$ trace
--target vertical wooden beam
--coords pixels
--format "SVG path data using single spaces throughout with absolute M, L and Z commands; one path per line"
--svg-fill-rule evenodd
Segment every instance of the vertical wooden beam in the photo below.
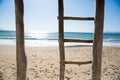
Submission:
M 59 0 L 58 3 L 58 8 L 59 22 L 59 44 L 60 58 L 60 80 L 64 80 L 65 68 L 65 57 L 64 44 L 64 20 L 63 22 L 64 11 L 63 0 Z
M 96 0 L 96 6 L 95 21 L 95 32 L 94 36 L 93 51 L 93 57 L 92 72 L 92 80 L 101 80 L 101 68 L 102 64 L 101 66 L 102 60 L 102 49 L 103 37 L 103 33 L 104 19 L 104 0 Z
M 26 80 L 26 75 L 27 63 L 27 59 L 25 54 L 24 39 L 24 19 L 23 21 L 24 13 L 24 7 L 23 0 L 15 0 L 15 6 L 16 20 L 16 53 L 17 67 L 17 80 Z

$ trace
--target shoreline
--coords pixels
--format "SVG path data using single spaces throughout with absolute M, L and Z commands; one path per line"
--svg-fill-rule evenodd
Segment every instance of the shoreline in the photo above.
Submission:
M 25 51 L 27 56 L 28 63 L 27 72 L 27 76 L 29 79 L 30 80 L 59 80 L 59 48 L 55 46 L 51 46 L 53 47 L 25 47 Z M 117 46 L 105 46 L 103 47 L 102 72 L 102 80 L 119 80 L 120 78 L 120 45 L 119 47 Z M 10 46 L 1 46 L 0 44 L 0 76 L 2 76 L 3 80 L 16 80 L 16 47 L 14 46 L 8 45 Z M 70 47 L 65 47 L 66 55 L 66 60 L 69 61 L 85 61 L 92 60 L 92 47 L 83 46 L 85 47 L 79 46 L 71 46 L 73 47 L 68 46 Z M 86 64 L 88 65 L 66 65 L 66 69 L 65 78 L 66 80 L 70 79 L 71 80 L 89 80 L 91 76 L 91 64 Z
M 40 46 L 27 46 L 29 45 L 25 46 L 25 48 L 30 47 L 36 48 L 40 48 L 45 47 L 43 48 L 47 47 L 45 48 L 50 47 L 59 47 L 59 45 L 46 45 L 42 46 L 44 45 Z M 65 47 L 92 47 L 94 45 L 82 45 L 84 44 L 80 45 L 76 45 L 72 44 L 74 45 L 65 45 Z M 111 45 L 113 46 L 109 45 L 103 45 L 103 47 L 120 47 L 120 45 Z M 16 47 L 16 43 L 15 45 L 1 44 L 0 45 L 1 46 L 9 46 Z
M 41 47 L 49 47 L 53 46 L 58 47 L 59 45 L 59 44 L 58 40 L 25 40 L 25 46 L 30 47 L 28 46 L 33 47 L 38 47 L 36 46 Z M 88 46 L 86 45 L 90 46 L 94 44 L 91 43 L 78 43 L 72 42 L 74 43 L 70 42 L 66 42 L 65 45 L 66 46 Z M 1 40 L 0 38 L 0 45 L 12 45 L 16 46 L 16 41 L 14 40 Z M 120 43 L 115 42 L 117 43 L 103 42 L 103 46 L 118 46 L 119 48 L 120 44 Z

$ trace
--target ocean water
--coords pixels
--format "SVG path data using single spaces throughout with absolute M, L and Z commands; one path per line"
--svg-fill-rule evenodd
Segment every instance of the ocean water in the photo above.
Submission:
M 25 46 L 58 46 L 58 32 L 25 32 L 25 38 L 24 36 L 25 42 Z M 14 31 L 0 30 L 0 45 L 15 45 L 16 43 L 16 32 Z M 120 33 L 112 33 L 108 32 L 110 33 L 104 33 L 103 41 L 103 45 L 106 46 L 120 46 Z M 95 34 L 91 33 L 87 33 L 73 32 L 65 32 L 64 36 L 65 38 L 78 39 L 93 39 L 93 35 Z M 66 46 L 77 45 L 92 45 L 92 43 L 65 43 Z

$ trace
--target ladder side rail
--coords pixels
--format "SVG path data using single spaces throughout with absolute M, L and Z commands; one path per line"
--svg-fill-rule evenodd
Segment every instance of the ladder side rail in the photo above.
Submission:
M 63 0 L 58 0 L 58 6 L 59 10 L 58 8 L 59 22 L 59 44 L 60 58 L 60 78 L 59 76 L 60 80 L 64 80 L 65 70 L 65 57 L 64 44 L 64 23 L 63 19 L 64 13 L 64 7 Z
M 96 0 L 96 6 L 95 21 L 95 31 L 94 36 L 93 51 L 93 59 L 92 63 L 93 61 L 92 68 L 92 80 L 101 80 L 101 73 L 102 59 L 102 50 L 103 38 L 103 34 L 104 20 L 104 0 Z

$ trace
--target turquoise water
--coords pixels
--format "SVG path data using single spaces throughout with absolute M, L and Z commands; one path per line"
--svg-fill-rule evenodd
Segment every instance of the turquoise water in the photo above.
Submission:
M 58 40 L 57 42 L 58 38 L 58 33 L 56 32 L 25 32 L 25 41 L 26 45 L 36 45 L 34 44 L 39 45 L 43 45 L 41 44 L 45 45 L 54 45 L 52 44 L 56 45 L 54 44 L 58 45 Z M 0 44 L 15 44 L 16 36 L 16 32 L 14 31 L 0 30 Z M 109 45 L 120 45 L 120 33 L 104 33 L 104 37 L 103 40 L 104 44 Z M 93 39 L 93 35 L 95 34 L 91 33 L 87 33 L 73 32 L 65 32 L 64 36 L 65 38 L 80 39 Z M 50 43 L 51 41 L 51 44 Z

